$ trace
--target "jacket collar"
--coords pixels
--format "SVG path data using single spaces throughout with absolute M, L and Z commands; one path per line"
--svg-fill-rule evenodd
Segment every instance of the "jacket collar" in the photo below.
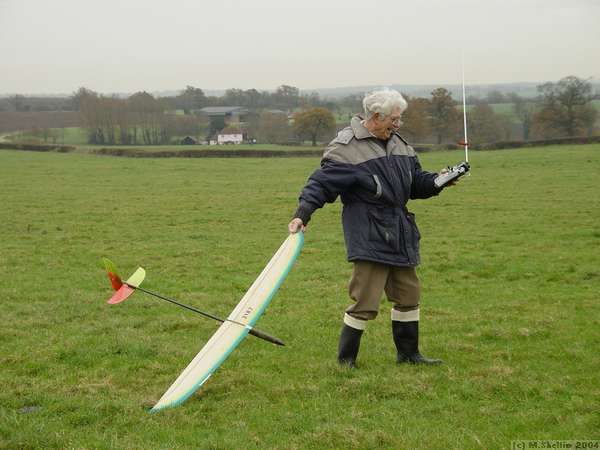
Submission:
M 365 126 L 361 122 L 365 119 L 360 115 L 355 115 L 351 120 L 351 127 L 353 131 L 355 138 L 359 139 L 363 139 L 367 138 L 374 137 Z

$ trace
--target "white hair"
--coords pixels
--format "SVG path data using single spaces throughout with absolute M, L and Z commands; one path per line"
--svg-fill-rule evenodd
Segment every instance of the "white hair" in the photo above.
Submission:
M 398 91 L 387 88 L 386 87 L 385 89 L 374 91 L 368 94 L 366 94 L 363 100 L 363 108 L 367 119 L 370 119 L 375 113 L 379 113 L 383 117 L 390 115 L 395 108 L 399 108 L 401 113 L 405 111 L 408 105 L 406 101 Z

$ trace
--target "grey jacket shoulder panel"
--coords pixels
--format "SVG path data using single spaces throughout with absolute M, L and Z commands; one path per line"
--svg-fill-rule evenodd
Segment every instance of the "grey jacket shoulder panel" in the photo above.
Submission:
M 409 145 L 401 136 L 396 133 L 393 133 L 390 139 L 390 144 L 392 145 L 391 150 L 391 155 L 400 155 L 412 157 L 417 156 L 412 146 Z
M 370 160 L 383 157 L 388 156 L 387 152 L 378 144 L 373 139 L 357 138 L 354 128 L 348 127 L 339 132 L 338 136 L 329 143 L 324 152 L 323 158 L 343 163 L 352 164 L 360 164 Z M 415 150 L 396 134 L 393 134 L 388 145 L 389 156 L 401 156 L 416 157 Z
M 356 135 L 355 127 L 349 126 L 340 131 L 336 137 L 326 147 L 322 158 L 342 163 L 351 164 L 357 164 L 373 158 L 380 157 L 370 146 L 360 141 Z
M 348 126 L 348 127 L 345 128 L 339 131 L 337 136 L 331 142 L 331 144 L 336 143 L 347 145 L 355 136 L 352 128 Z
M 351 142 L 354 137 L 354 133 L 351 127 L 347 127 L 338 132 L 338 134 L 326 147 L 323 154 L 323 159 L 327 159 L 344 163 L 350 163 L 349 153 L 346 149 L 347 145 Z
M 347 144 L 342 144 L 335 141 L 332 141 L 324 151 L 323 159 L 327 159 L 346 164 L 355 165 L 363 163 L 373 159 L 385 157 L 386 153 L 377 143 L 368 143 L 350 139 L 352 140 Z

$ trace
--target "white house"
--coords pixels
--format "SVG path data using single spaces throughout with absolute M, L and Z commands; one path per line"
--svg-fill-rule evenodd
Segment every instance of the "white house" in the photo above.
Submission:
M 227 129 L 227 128 L 218 133 L 217 138 L 217 144 L 221 145 L 224 144 L 241 144 L 243 141 L 243 135 L 241 131 L 232 129 Z

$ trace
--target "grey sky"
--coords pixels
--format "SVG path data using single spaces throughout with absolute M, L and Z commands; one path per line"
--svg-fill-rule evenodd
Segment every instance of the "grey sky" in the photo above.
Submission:
M 230 87 L 272 89 L 281 84 L 290 84 L 302 89 L 364 85 L 459 83 L 461 51 L 464 47 L 467 83 L 534 81 L 553 81 L 567 75 L 600 78 L 600 0 L 422 0 L 359 0 L 249 0 L 194 1 L 190 0 L 155 1 L 151 0 L 0 0 L 0 93 L 70 93 L 82 85 L 104 93 L 180 89 L 188 85 L 209 89 Z

